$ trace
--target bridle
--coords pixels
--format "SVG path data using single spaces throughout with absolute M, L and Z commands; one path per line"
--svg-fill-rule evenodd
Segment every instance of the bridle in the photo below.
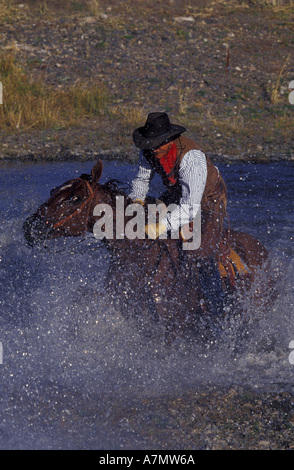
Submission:
M 83 209 L 89 202 L 89 205 L 87 211 L 84 232 L 86 231 L 89 215 L 91 204 L 92 201 L 95 195 L 95 194 L 89 182 L 86 180 L 82 178 L 77 178 L 75 181 L 79 180 L 86 184 L 87 191 L 89 195 L 87 199 L 73 212 L 68 216 L 63 219 L 60 220 L 54 224 L 52 228 L 54 229 L 58 228 L 63 225 L 68 221 L 70 220 Z
M 51 228 L 55 229 L 60 227 L 70 220 L 77 214 L 82 211 L 87 204 L 89 204 L 87 210 L 85 226 L 83 233 L 86 231 L 90 208 L 95 195 L 93 189 L 88 181 L 82 178 L 76 178 L 75 182 L 79 180 L 86 184 L 87 190 L 89 195 L 85 201 L 74 211 L 71 214 L 55 223 Z M 165 244 L 162 240 L 154 240 L 153 243 L 148 244 L 144 249 L 141 245 L 138 249 L 141 251 L 144 250 L 150 250 L 155 244 L 159 243 L 159 247 L 160 247 L 158 256 L 154 266 L 152 272 L 151 276 L 154 277 L 157 271 L 162 259 L 163 253 L 167 255 L 171 263 L 171 265 L 175 275 L 177 275 L 177 269 L 171 255 L 170 254 L 168 249 Z M 135 247 L 132 248 L 136 249 Z

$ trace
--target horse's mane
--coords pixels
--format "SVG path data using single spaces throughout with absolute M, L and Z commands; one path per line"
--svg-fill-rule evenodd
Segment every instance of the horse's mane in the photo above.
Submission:
M 102 187 L 116 194 L 117 195 L 125 195 L 125 194 L 122 189 L 119 188 L 119 185 L 123 183 L 116 179 L 110 179 L 110 180 L 103 184 Z
M 81 179 L 85 180 L 89 182 L 92 182 L 92 176 L 90 174 L 86 174 L 84 173 L 80 175 L 79 179 Z
M 114 199 L 115 201 L 116 196 L 124 196 L 124 199 L 125 205 L 131 204 L 133 202 L 125 190 L 124 183 L 116 179 L 111 179 L 106 182 L 107 183 L 101 184 L 101 186 L 105 191 L 109 193 L 113 201 Z

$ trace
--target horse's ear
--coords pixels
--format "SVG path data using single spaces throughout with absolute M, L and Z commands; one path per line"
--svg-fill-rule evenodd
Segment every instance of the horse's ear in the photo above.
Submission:
M 103 168 L 103 164 L 101 160 L 99 160 L 92 169 L 91 172 L 92 180 L 98 182 L 101 176 Z

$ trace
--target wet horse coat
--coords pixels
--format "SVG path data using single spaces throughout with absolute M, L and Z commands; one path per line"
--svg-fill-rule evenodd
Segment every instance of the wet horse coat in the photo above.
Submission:
M 181 249 L 181 241 L 172 239 L 160 240 L 118 238 L 116 232 L 116 224 L 114 219 L 114 228 L 113 239 L 102 239 L 110 254 L 112 262 L 105 281 L 110 293 L 115 295 L 120 301 L 120 305 L 124 314 L 135 311 L 137 317 L 149 323 L 154 320 L 160 323 L 168 336 L 181 333 L 193 327 L 198 316 L 206 312 L 204 293 L 201 291 L 197 274 L 197 264 L 195 259 Z M 80 236 L 87 231 L 92 232 L 97 218 L 94 214 L 94 208 L 99 204 L 109 204 L 116 219 L 116 197 L 122 194 L 109 182 L 103 185 L 99 183 L 103 167 L 101 160 L 92 169 L 91 175 L 83 175 L 67 182 L 52 191 L 49 199 L 30 217 L 25 222 L 23 228 L 25 237 L 30 245 L 57 237 Z M 260 242 L 248 234 L 232 231 L 224 232 L 220 244 L 220 269 L 225 293 L 230 293 L 237 288 L 247 295 L 247 289 L 251 287 L 259 270 L 267 260 L 268 256 L 267 252 Z M 270 278 L 268 284 L 264 285 L 264 291 L 254 299 L 256 303 L 267 294 L 271 282 Z M 132 202 L 128 197 L 124 197 L 125 207 Z M 125 216 L 125 224 L 132 218 Z

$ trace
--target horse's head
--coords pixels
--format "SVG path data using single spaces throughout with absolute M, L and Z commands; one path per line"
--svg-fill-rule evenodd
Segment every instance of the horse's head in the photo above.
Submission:
M 78 236 L 85 232 L 88 228 L 90 211 L 92 210 L 96 192 L 99 185 L 98 182 L 101 176 L 103 167 L 101 160 L 92 168 L 91 175 L 83 175 L 80 177 L 66 182 L 60 186 L 51 190 L 50 198 L 43 204 L 38 209 L 34 214 L 26 219 L 23 225 L 24 235 L 29 245 L 34 245 L 51 238 L 70 236 Z

